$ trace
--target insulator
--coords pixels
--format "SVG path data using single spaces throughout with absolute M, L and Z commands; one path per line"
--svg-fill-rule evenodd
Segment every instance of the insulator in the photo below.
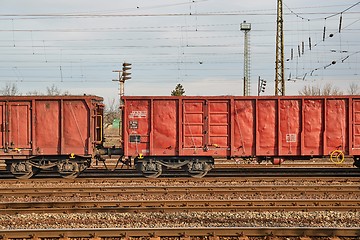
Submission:
M 342 22 L 342 14 L 340 15 L 339 28 L 339 34 L 341 32 Z
M 303 55 L 305 50 L 304 47 L 304 41 L 302 41 L 302 53 Z

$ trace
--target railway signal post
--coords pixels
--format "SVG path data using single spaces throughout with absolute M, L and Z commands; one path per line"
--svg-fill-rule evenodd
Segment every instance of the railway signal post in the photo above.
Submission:
M 124 104 L 122 98 L 124 95 L 124 85 L 125 81 L 131 79 L 131 73 L 129 72 L 131 69 L 132 64 L 130 63 L 124 62 L 122 65 L 122 70 L 113 70 L 113 72 L 117 72 L 119 74 L 118 79 L 113 79 L 113 81 L 117 81 L 119 82 L 119 86 L 120 104 L 120 108 L 122 108 Z

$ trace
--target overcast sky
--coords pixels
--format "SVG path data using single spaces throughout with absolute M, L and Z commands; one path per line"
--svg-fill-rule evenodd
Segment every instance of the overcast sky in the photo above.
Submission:
M 268 82 L 264 95 L 274 95 L 276 20 L 276 0 L 237 1 L 231 0 L 174 0 L 170 1 L 158 0 L 104 0 L 100 1 L 78 0 L 51 1 L 47 0 L 1 0 L 0 15 L 0 89 L 8 83 L 15 83 L 23 94 L 35 91 L 46 93 L 46 88 L 53 85 L 72 94 L 94 94 L 103 96 L 107 99 L 117 98 L 119 85 L 111 80 L 118 77 L 112 70 L 120 70 L 123 62 L 132 63 L 132 79 L 126 82 L 126 95 L 169 95 L 178 82 L 183 85 L 187 95 L 242 95 L 243 91 L 244 33 L 240 31 L 240 23 L 245 20 L 253 25 L 250 34 L 251 64 L 251 95 L 257 95 L 257 84 L 259 76 Z M 286 95 L 297 95 L 299 90 L 305 85 L 322 85 L 330 82 L 346 92 L 350 83 L 359 81 L 360 65 L 360 5 L 358 1 L 320 0 L 316 1 L 283 0 L 285 60 Z

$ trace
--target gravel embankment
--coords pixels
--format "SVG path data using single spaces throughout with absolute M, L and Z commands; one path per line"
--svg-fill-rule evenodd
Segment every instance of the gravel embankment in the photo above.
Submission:
M 230 213 L 226 212 L 210 213 L 199 212 L 189 213 L 139 213 L 135 214 L 129 213 L 111 213 L 65 214 L 32 214 L 0 215 L 0 229 L 48 229 L 71 228 L 147 228 L 166 227 L 170 228 L 183 227 L 277 227 L 359 227 L 360 212 L 346 212 L 322 211 L 320 212 L 246 212 Z
M 53 213 L 13 214 L 6 214 L 0 215 L 0 229 L 43 229 L 76 228 L 155 228 L 188 227 L 320 227 L 359 227 L 360 212 L 344 212 L 328 211 L 306 212 L 287 212 L 283 211 L 271 212 L 254 212 L 250 211 L 233 213 L 227 212 L 155 213 L 73 213 L 65 214 Z M 226 200 L 275 199 L 359 199 L 358 192 L 350 195 L 339 192 L 335 194 L 316 192 L 303 194 L 267 192 L 251 192 L 214 194 L 210 193 L 204 194 L 191 193 L 174 195 L 170 194 L 153 194 L 149 193 L 143 194 L 120 194 L 106 196 L 106 194 L 96 194 L 88 196 L 82 196 L 75 194 L 71 196 L 25 196 L 20 197 L 0 195 L 0 202 L 57 202 L 66 201 L 70 202 L 87 201 L 103 201 L 107 200 L 126 201 L 161 200 L 178 200 L 203 199 L 212 200 L 221 199 Z M 228 186 L 244 185 L 249 186 L 266 185 L 270 188 L 277 185 L 296 186 L 305 186 L 318 185 L 322 186 L 333 185 L 358 185 L 358 181 L 316 180 L 308 181 L 304 179 L 300 181 L 292 180 L 285 181 L 281 180 L 273 181 L 220 181 L 191 181 L 185 182 L 173 180 L 160 180 L 156 182 L 146 181 L 142 182 L 126 183 L 120 181 L 98 182 L 68 182 L 52 183 L 44 181 L 37 181 L 33 182 L 21 181 L 12 183 L 4 182 L 0 186 L 6 188 L 29 188 L 60 187 L 112 186 L 168 186 Z
M 18 197 L 14 196 L 0 196 L 0 202 L 78 202 L 85 201 L 87 202 L 92 201 L 96 202 L 97 201 L 157 201 L 176 200 L 180 201 L 195 200 L 251 200 L 274 199 L 274 200 L 303 199 L 327 199 L 331 200 L 342 199 L 354 200 L 359 199 L 359 194 L 350 195 L 346 194 L 308 194 L 278 193 L 260 193 L 239 193 L 217 194 L 173 194 L 151 194 L 117 195 L 105 195 L 95 194 L 92 196 L 78 196 L 75 194 L 72 196 L 21 196 Z

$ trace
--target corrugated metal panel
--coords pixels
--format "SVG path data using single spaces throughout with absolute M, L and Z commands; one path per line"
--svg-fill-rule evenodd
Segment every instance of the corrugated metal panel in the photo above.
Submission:
M 102 122 L 95 116 L 103 111 L 98 111 L 98 108 L 102 108 L 102 98 L 94 96 L 20 96 L 18 97 L 0 97 L 0 115 L 1 133 L 0 137 L 2 152 L 1 150 L 0 155 L 6 156 L 15 154 L 19 156 L 24 155 L 56 155 L 61 154 L 66 155 L 72 153 L 80 155 L 87 155 L 92 153 L 94 141 L 101 139 L 99 125 Z
M 30 148 L 31 127 L 30 118 L 31 120 L 30 103 L 28 102 L 17 102 L 8 104 L 9 108 L 8 116 L 9 122 L 9 147 L 14 148 Z
M 4 121 L 5 117 L 5 105 L 4 103 L 0 103 L 0 148 L 4 148 L 5 136 L 6 126 L 6 122 Z
M 179 149 L 179 130 L 178 128 L 179 124 L 178 101 L 174 99 L 175 100 L 158 100 L 153 100 L 153 125 L 152 138 L 153 142 L 151 152 L 152 155 L 174 155 L 178 154 Z
M 323 137 L 323 129 L 324 119 L 323 115 L 324 109 L 323 99 L 305 99 L 304 102 L 303 111 L 302 115 L 304 120 L 303 125 L 304 123 L 303 146 L 303 155 L 316 155 L 314 156 L 322 155 Z
M 233 136 L 232 137 L 233 145 L 232 147 L 234 156 L 255 156 L 255 145 L 256 147 L 255 138 L 255 121 L 256 117 L 255 112 L 256 108 L 255 106 L 256 102 L 253 100 L 235 100 L 234 105 L 234 111 L 232 123 L 234 130 Z
M 191 100 L 183 102 L 183 148 L 190 148 L 196 151 L 202 149 L 205 144 L 205 109 L 203 100 Z
M 329 154 L 335 149 L 339 149 L 348 153 L 348 114 L 348 99 L 328 99 L 326 101 L 325 124 L 325 144 L 324 155 Z
M 267 100 L 258 100 L 256 109 L 257 113 L 257 122 L 256 137 L 257 141 L 256 148 L 257 148 L 256 155 L 272 156 L 277 154 L 277 127 L 278 123 L 277 114 L 277 100 L 272 100 L 265 99 Z
M 124 140 L 125 154 L 128 155 L 149 154 L 150 150 L 150 142 L 149 135 L 150 137 L 151 123 L 150 100 L 142 100 L 132 100 L 127 102 L 127 106 L 125 109 L 125 115 L 124 122 L 125 126 L 124 133 Z
M 280 100 L 280 105 L 279 109 L 280 113 L 280 132 L 281 136 L 279 136 L 281 145 L 279 150 L 279 154 L 284 156 L 289 155 L 301 155 L 301 131 L 302 133 L 301 125 L 302 123 L 301 100 Z
M 353 146 L 352 146 L 355 152 L 360 155 L 360 99 L 356 99 L 353 103 L 353 116 L 352 120 L 353 124 L 353 130 L 352 128 L 353 134 Z
M 61 150 L 61 145 L 60 132 L 61 128 L 60 115 L 61 102 L 52 100 L 40 100 L 35 102 L 35 112 L 34 131 L 36 142 L 36 150 L 35 154 L 60 154 Z
M 270 156 L 294 157 L 299 156 L 319 156 L 328 155 L 336 149 L 342 150 L 347 154 L 351 153 L 350 146 L 360 149 L 360 100 L 356 100 L 352 103 L 352 96 L 323 97 L 302 96 L 286 97 L 236 97 L 232 96 L 210 97 L 190 97 L 186 96 L 178 97 L 133 97 L 125 97 L 126 140 L 128 147 L 125 153 L 131 156 L 140 153 L 150 155 L 177 155 L 188 156 L 192 155 L 225 157 Z M 127 142 L 131 134 L 139 135 L 141 141 Z

